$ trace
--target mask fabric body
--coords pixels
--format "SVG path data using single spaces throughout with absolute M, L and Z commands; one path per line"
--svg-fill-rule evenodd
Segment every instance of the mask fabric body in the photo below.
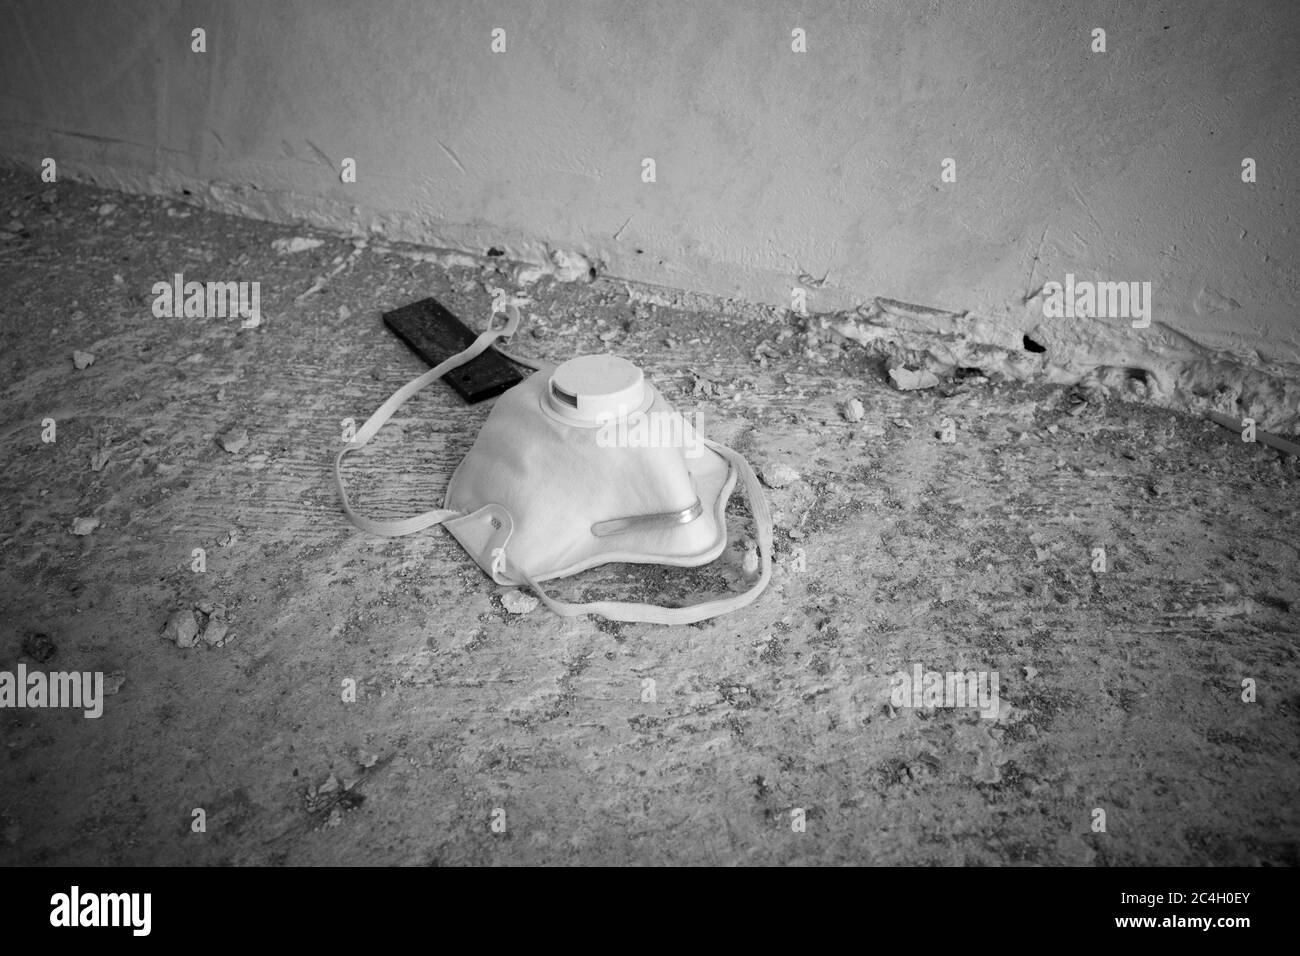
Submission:
M 336 478 L 345 512 L 361 529 L 384 535 L 408 534 L 441 522 L 498 585 L 528 585 L 551 610 L 568 617 L 593 612 L 614 620 L 675 624 L 703 620 L 751 603 L 771 580 L 771 516 L 754 472 L 742 456 L 699 435 L 648 382 L 638 390 L 638 406 L 594 421 L 580 421 L 552 394 L 554 367 L 543 367 L 497 398 L 476 440 L 449 482 L 443 508 L 401 521 L 374 521 L 353 512 L 339 471 L 344 456 L 366 444 L 400 405 L 425 386 L 515 330 L 520 316 L 513 306 L 506 326 L 483 333 L 472 346 L 399 390 L 358 432 L 336 461 Z M 726 547 L 725 508 L 738 480 L 744 484 L 755 523 L 760 555 L 760 577 L 748 590 L 677 609 L 632 602 L 565 603 L 549 596 L 539 583 L 611 562 L 698 566 L 715 560 Z

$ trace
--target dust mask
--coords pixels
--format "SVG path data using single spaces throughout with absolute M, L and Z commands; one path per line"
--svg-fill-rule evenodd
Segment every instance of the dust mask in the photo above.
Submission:
M 443 508 L 395 522 L 362 517 L 352 509 L 340 474 L 343 457 L 367 444 L 395 411 L 415 393 L 517 329 L 518 308 L 507 306 L 507 324 L 481 334 L 470 347 L 399 390 L 362 427 L 336 459 L 335 474 L 345 513 L 361 529 L 386 536 L 405 535 L 441 523 L 498 585 L 528 585 L 551 610 L 566 616 L 594 613 L 618 621 L 684 624 L 706 619 L 748 605 L 763 591 L 771 577 L 772 528 L 769 509 L 753 470 L 741 455 L 706 438 L 668 403 L 634 364 L 612 355 L 578 357 L 556 367 L 544 366 L 498 397 L 475 442 L 450 479 Z M 743 484 L 754 519 L 759 552 L 759 578 L 745 591 L 678 608 L 609 600 L 574 605 L 549 596 L 539 583 L 612 562 L 697 566 L 716 560 L 728 544 L 725 507 L 738 482 Z M 509 354 L 511 361 L 533 364 Z

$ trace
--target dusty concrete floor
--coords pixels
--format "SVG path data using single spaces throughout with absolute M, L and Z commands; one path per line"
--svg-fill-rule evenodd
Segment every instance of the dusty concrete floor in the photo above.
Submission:
M 635 360 L 682 411 L 700 410 L 708 435 L 744 451 L 758 468 L 789 463 L 803 478 L 768 495 L 777 515 L 778 568 L 770 590 L 751 608 L 700 626 L 669 628 L 507 614 L 497 588 L 441 529 L 394 541 L 367 537 L 342 520 L 329 472 L 342 418 L 362 419 L 423 366 L 379 324 L 380 311 L 431 294 L 480 325 L 490 302 L 479 269 L 418 261 L 371 244 L 318 294 L 294 301 L 353 246 L 337 237 L 306 253 L 276 255 L 271 240 L 306 233 L 65 184 L 53 189 L 7 172 L 0 179 L 0 218 L 22 223 L 0 243 L 3 497 L 0 501 L 0 668 L 99 669 L 124 678 L 97 721 L 66 711 L 0 710 L 0 863 L 475 863 L 1294 864 L 1298 863 L 1298 464 L 1209 424 L 1095 394 L 1076 416 L 1068 390 L 966 380 L 944 389 L 900 394 L 862 348 L 809 335 L 802 319 L 719 302 L 691 309 L 649 305 L 616 281 L 533 287 L 535 322 L 514 347 L 550 361 L 607 349 Z M 350 468 L 366 510 L 395 516 L 433 505 L 486 413 L 437 386 L 415 400 Z M 739 550 L 695 572 L 615 566 L 555 584 L 562 596 L 679 599 L 739 585 Z M 918 663 L 930 670 L 997 670 L 1006 707 L 997 721 L 966 710 L 888 708 L 890 674 Z M 260 280 L 265 324 L 242 332 L 236 320 L 154 318 L 150 287 L 178 271 L 189 279 Z M 226 645 L 182 650 L 159 635 L 170 613 L 203 602 L 226 605 L 232 627 Z M 231 454 L 215 438 L 230 426 L 247 429 L 249 445 Z M 843 421 L 837 403 L 856 395 L 866 406 L 863 422 Z M 744 536 L 748 511 L 738 496 L 732 506 L 733 536 Z M 32 634 L 46 634 L 58 650 L 42 665 Z M 944 416 L 959 428 L 955 445 L 934 437 Z M 76 517 L 101 520 L 87 537 L 68 532 Z M 1258 701 L 1242 703 L 1241 679 L 1257 681 Z M 193 548 L 206 548 L 207 572 L 191 571 Z M 57 420 L 57 442 L 40 441 L 44 418 Z M 1091 570 L 1096 546 L 1107 549 L 1108 572 Z M 356 704 L 340 699 L 346 678 L 360 685 Z M 641 701 L 643 677 L 656 681 L 657 702 Z M 74 370 L 75 349 L 97 356 L 90 368 Z M 1094 808 L 1106 810 L 1106 833 L 1091 832 Z M 806 832 L 792 831 L 791 809 L 806 810 Z M 195 807 L 206 811 L 206 833 L 191 832 Z M 505 809 L 506 832 L 490 831 L 494 809 Z M 806 572 L 790 567 L 793 548 L 805 549 Z

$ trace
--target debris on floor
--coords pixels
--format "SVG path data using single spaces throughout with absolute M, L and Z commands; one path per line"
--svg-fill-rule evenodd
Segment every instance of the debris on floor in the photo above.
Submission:
M 100 527 L 100 519 L 95 516 L 83 516 L 73 520 L 70 531 L 73 535 L 82 536 L 86 536 L 91 534 Z
M 166 622 L 162 630 L 162 637 L 181 648 L 191 648 L 197 646 L 200 629 L 199 622 L 193 610 L 188 608 L 183 608 L 173 612 Z
M 935 374 L 925 369 L 915 370 L 904 367 L 890 368 L 888 373 L 898 389 L 906 391 L 933 388 L 941 382 Z
M 249 445 L 250 440 L 246 429 L 236 426 L 232 426 L 219 434 L 217 438 L 219 444 L 228 453 L 235 454 L 241 451 Z
M 598 264 L 581 254 L 559 249 L 551 249 L 545 262 L 539 265 L 523 264 L 516 270 L 514 280 L 520 286 L 528 286 L 548 276 L 561 283 L 588 282 L 594 281 L 599 271 Z
M 162 630 L 162 637 L 181 648 L 190 648 L 198 646 L 200 641 L 210 647 L 221 647 L 230 641 L 226 606 L 209 602 L 200 602 L 192 607 L 179 609 L 170 614 Z
M 106 696 L 113 696 L 120 692 L 126 681 L 126 675 L 124 671 L 120 670 L 113 670 L 105 673 L 104 678 L 103 691 Z
M 203 643 L 211 647 L 220 647 L 225 645 L 230 639 L 229 635 L 230 625 L 227 619 L 227 609 L 225 605 L 208 602 L 202 602 L 195 607 L 197 620 L 200 630 L 199 636 Z
M 527 614 L 537 608 L 540 602 L 536 597 L 526 594 L 518 589 L 509 589 L 501 597 L 503 607 L 512 614 L 517 615 Z
M 760 477 L 768 487 L 776 489 L 783 488 L 801 479 L 800 473 L 788 465 L 781 463 L 765 467 L 761 472 Z
M 293 254 L 314 249 L 323 245 L 323 240 L 304 237 L 294 237 L 290 238 L 278 238 L 271 243 L 273 250 L 282 255 Z

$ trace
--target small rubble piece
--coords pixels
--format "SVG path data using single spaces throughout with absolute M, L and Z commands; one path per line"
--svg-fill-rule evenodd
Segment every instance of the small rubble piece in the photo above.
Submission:
M 933 373 L 925 369 L 913 370 L 901 366 L 889 370 L 889 375 L 899 390 L 916 390 L 936 387 L 939 383 L 939 378 Z
M 104 203 L 98 207 L 97 212 L 99 216 L 107 216 L 112 214 L 116 209 L 116 205 L 109 203 Z
M 693 372 L 694 380 L 692 391 L 692 396 L 721 396 L 723 393 L 721 385 L 702 376 L 698 373 Z
M 539 605 L 538 599 L 517 589 L 512 589 L 502 595 L 502 605 L 509 613 L 520 615 L 529 613 Z
M 742 558 L 742 571 L 747 583 L 752 583 L 758 580 L 760 575 L 759 570 L 759 557 L 756 548 L 750 546 L 745 552 Z
M 580 254 L 567 252 L 563 250 L 556 250 L 551 253 L 551 258 L 555 265 L 555 278 L 561 282 L 571 282 L 581 280 L 589 282 L 594 280 L 597 270 L 594 264 L 586 257 Z
M 316 788 L 315 795 L 325 795 L 334 793 L 340 791 L 341 783 L 336 774 L 330 773 L 326 780 Z
M 865 409 L 863 404 L 858 398 L 852 398 L 842 408 L 841 413 L 845 420 L 851 422 L 855 423 L 861 420 L 865 414 Z
M 527 264 L 519 267 L 514 278 L 516 284 L 522 287 L 535 283 L 545 276 L 553 274 L 553 267 L 548 263 L 542 266 Z
M 221 647 L 230 641 L 226 606 L 209 602 L 200 602 L 191 609 L 176 610 L 169 618 L 162 631 L 162 637 L 182 648 L 198 647 L 201 641 L 207 647 Z
M 1153 478 L 1148 481 L 1145 491 L 1147 498 L 1166 497 L 1174 491 L 1174 486 L 1168 477 L 1163 477 Z
M 440 266 L 444 269 L 463 268 L 477 269 L 481 268 L 480 262 L 471 255 L 457 251 L 441 252 L 431 250 L 399 248 L 385 251 L 415 262 L 431 263 Z
M 236 454 L 248 446 L 250 440 L 246 429 L 234 425 L 217 435 L 217 441 L 226 452 Z
M 292 254 L 317 248 L 323 244 L 323 240 L 303 237 L 275 239 L 272 243 L 273 250 L 281 254 Z
M 598 272 L 598 265 L 584 255 L 563 250 L 548 250 L 548 260 L 541 265 L 524 264 L 518 270 L 515 276 L 516 285 L 526 286 L 536 282 L 546 276 L 551 276 L 557 281 L 566 283 L 577 281 L 593 282 Z
M 188 609 L 182 609 L 174 612 L 168 619 L 162 630 L 163 638 L 172 642 L 181 648 L 191 648 L 197 645 L 200 631 L 199 623 L 194 612 Z
M 69 531 L 73 534 L 79 536 L 88 536 L 100 526 L 100 518 L 93 516 L 75 518 Z
M 116 695 L 121 689 L 124 684 L 126 675 L 124 671 L 120 670 L 114 670 L 104 674 L 104 679 L 103 692 L 105 696 L 109 696 Z
M 83 370 L 93 364 L 96 359 L 94 354 L 74 349 L 73 356 L 74 365 L 77 370 Z
M 789 466 L 782 463 L 764 469 L 761 476 L 765 484 L 772 488 L 783 488 L 800 479 L 799 473 Z
M 457 252 L 449 252 L 435 257 L 431 260 L 439 263 L 445 269 L 461 268 L 476 269 L 481 268 L 481 263 L 474 256 Z
M 204 644 L 210 647 L 220 647 L 226 643 L 229 629 L 225 605 L 204 602 L 196 605 L 197 619 L 201 629 L 199 635 Z
M 57 648 L 52 639 L 45 633 L 33 632 L 24 639 L 22 645 L 22 652 L 37 663 L 45 663 L 55 656 Z
M 305 803 L 307 811 L 320 817 L 326 817 L 325 826 L 335 827 L 341 824 L 343 812 L 352 810 L 363 802 L 365 798 L 363 794 L 353 791 L 359 781 L 352 779 L 340 780 L 333 771 L 321 785 L 308 787 L 305 792 Z

